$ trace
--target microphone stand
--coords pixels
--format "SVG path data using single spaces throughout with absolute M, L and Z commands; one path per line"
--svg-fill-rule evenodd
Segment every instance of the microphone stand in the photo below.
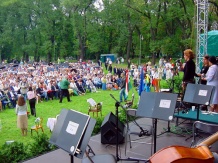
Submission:
M 116 157 L 117 161 L 147 161 L 145 162 L 149 161 L 146 159 L 134 158 L 130 157 L 126 158 L 121 158 L 118 154 L 118 147 L 119 143 L 118 136 L 118 119 L 119 121 L 118 114 L 118 109 L 120 105 L 121 107 L 125 112 L 126 115 L 126 111 L 125 109 L 115 97 L 111 94 L 110 95 L 116 102 L 115 101 L 116 113 Z

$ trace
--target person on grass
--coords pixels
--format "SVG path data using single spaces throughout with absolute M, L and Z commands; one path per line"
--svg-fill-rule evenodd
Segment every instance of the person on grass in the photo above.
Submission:
M 16 108 L 15 112 L 16 110 L 17 120 L 17 127 L 21 129 L 22 136 L 26 136 L 27 134 L 28 121 L 27 116 L 27 107 L 24 96 L 22 95 L 21 94 L 18 98 L 17 105 L 16 104 Z
M 67 98 L 68 102 L 71 102 L 68 88 L 69 88 L 70 83 L 67 78 L 68 77 L 64 76 L 61 81 L 60 84 L 61 91 L 60 95 L 60 99 L 59 103 L 62 103 L 63 96 L 65 95 Z
M 32 87 L 29 87 L 29 91 L 27 93 L 27 99 L 29 100 L 29 104 L 31 112 L 31 115 L 36 117 L 36 111 L 35 107 L 36 103 L 36 94 L 33 90 Z
M 123 97 L 125 102 L 127 99 L 125 92 L 126 84 L 126 80 L 124 72 L 123 74 L 122 72 L 121 77 L 120 91 L 120 102 L 123 102 Z

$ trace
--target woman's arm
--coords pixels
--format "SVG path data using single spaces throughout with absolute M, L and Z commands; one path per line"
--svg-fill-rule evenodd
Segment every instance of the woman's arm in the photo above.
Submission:
M 216 67 L 212 66 L 211 66 L 208 71 L 206 75 L 206 76 L 205 80 L 210 81 L 212 80 L 214 76 L 216 71 Z

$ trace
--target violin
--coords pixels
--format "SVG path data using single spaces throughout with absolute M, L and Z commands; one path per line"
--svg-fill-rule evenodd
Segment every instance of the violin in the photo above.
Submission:
M 172 146 L 164 148 L 160 150 L 152 156 L 150 157 L 149 162 L 152 163 L 212 163 L 214 162 L 214 158 L 212 153 L 211 152 L 208 147 L 209 146 L 216 142 L 218 139 L 218 132 L 216 132 L 216 133 L 212 135 L 204 141 L 194 148 L 185 147 L 181 146 Z

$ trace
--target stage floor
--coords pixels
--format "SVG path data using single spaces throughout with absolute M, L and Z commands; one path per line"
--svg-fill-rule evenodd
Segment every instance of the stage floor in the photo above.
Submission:
M 191 131 L 193 122 L 190 118 L 189 123 L 182 124 L 178 127 L 175 126 L 176 119 L 174 119 L 174 122 L 170 122 L 171 130 L 184 135 L 184 137 L 171 133 L 167 133 L 160 135 L 163 131 L 167 128 L 168 124 L 166 121 L 158 120 L 157 125 L 157 139 L 156 149 L 157 151 L 168 146 L 176 145 L 185 146 L 189 147 L 191 143 L 191 138 L 186 141 L 185 139 L 192 135 Z M 141 142 L 141 143 L 136 142 L 132 144 L 132 148 L 129 147 L 129 142 L 127 142 L 127 150 L 125 156 L 125 143 L 120 145 L 119 146 L 119 156 L 122 158 L 133 157 L 143 159 L 148 159 L 152 154 L 152 146 L 151 142 L 152 136 L 146 136 L 140 137 L 137 135 L 132 135 L 131 138 Z M 40 162 L 45 163 L 52 163 L 71 162 L 69 154 L 61 149 L 59 149 L 37 157 L 24 162 L 27 163 L 36 163 Z M 89 144 L 92 148 L 96 154 L 111 154 L 116 155 L 116 145 L 101 144 L 101 135 L 99 134 L 91 137 Z M 152 125 L 152 120 L 148 118 L 141 118 L 136 121 L 143 126 L 148 126 Z M 136 132 L 140 129 L 132 123 L 130 125 L 131 130 Z M 74 163 L 79 163 L 82 161 L 74 157 Z M 118 161 L 124 163 L 130 162 L 128 161 Z M 218 151 L 216 148 L 212 148 L 213 151 Z M 193 116 L 197 113 L 191 112 Z M 179 122 L 183 121 L 179 118 Z M 218 147 L 218 144 L 214 145 L 216 147 Z M 203 138 L 206 136 L 202 134 Z M 183 117 L 188 115 L 184 114 Z M 135 161 L 130 161 L 133 162 Z M 142 162 L 144 161 L 139 161 Z

